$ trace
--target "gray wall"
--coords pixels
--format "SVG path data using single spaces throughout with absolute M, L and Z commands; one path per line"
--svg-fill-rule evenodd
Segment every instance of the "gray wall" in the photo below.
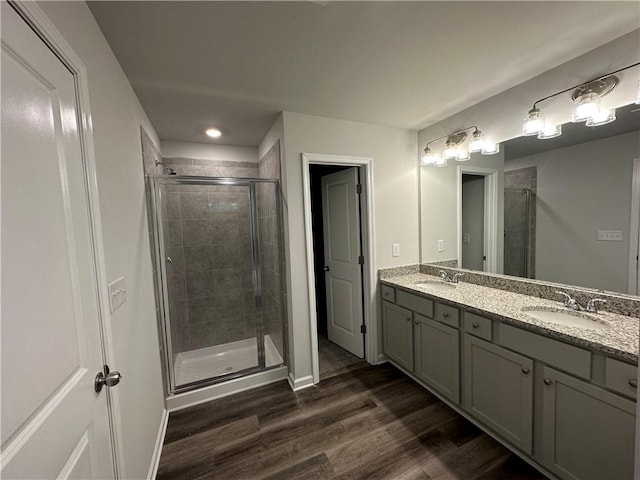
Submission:
M 537 168 L 536 277 L 543 280 L 627 293 L 629 256 L 629 239 L 633 159 L 640 157 L 640 131 L 554 150 L 507 162 L 506 168 L 510 170 L 533 166 Z M 623 242 L 597 241 L 597 230 L 622 230 Z

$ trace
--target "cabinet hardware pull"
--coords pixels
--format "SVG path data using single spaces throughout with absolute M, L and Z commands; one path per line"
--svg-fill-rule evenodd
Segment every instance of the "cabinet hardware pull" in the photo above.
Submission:
M 522 373 L 526 375 L 527 373 L 528 375 L 530 371 L 529 368 L 525 367 L 522 368 Z
M 631 387 L 633 388 L 637 388 L 637 380 L 635 379 L 630 379 L 628 382 Z
M 411 317 L 406 317 L 406 321 L 409 322 L 411 321 Z
M 475 321 L 472 325 L 473 328 L 477 328 L 479 327 L 479 323 L 476 322 Z
M 544 384 L 547 385 L 551 385 L 552 383 L 553 382 L 549 379 L 545 378 L 543 381 Z
M 449 316 L 449 313 L 443 313 L 443 317 L 446 318 L 450 317 Z
M 419 320 L 415 320 L 415 325 L 419 325 L 420 323 L 420 321 Z

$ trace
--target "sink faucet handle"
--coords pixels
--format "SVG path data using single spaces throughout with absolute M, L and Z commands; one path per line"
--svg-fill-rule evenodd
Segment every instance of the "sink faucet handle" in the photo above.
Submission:
M 564 296 L 566 299 L 564 303 L 567 307 L 569 303 L 573 300 L 574 300 L 570 295 L 564 292 L 560 291 L 556 291 L 555 293 Z
M 586 309 L 588 312 L 597 313 L 598 313 L 598 308 L 597 304 L 600 303 L 606 303 L 606 300 L 598 298 L 595 298 L 588 301 Z
M 455 283 L 459 283 L 459 278 L 465 275 L 463 274 L 465 273 L 460 272 L 462 273 L 457 273 L 453 275 L 452 280 Z
M 580 308 L 576 300 L 574 299 L 568 294 L 564 292 L 560 291 L 556 291 L 557 294 L 562 295 L 565 297 L 564 306 L 568 308 L 575 309 L 577 309 L 576 310 Z
M 443 270 L 439 270 L 439 273 L 440 277 L 446 280 L 448 280 L 450 278 L 448 273 L 447 272 Z

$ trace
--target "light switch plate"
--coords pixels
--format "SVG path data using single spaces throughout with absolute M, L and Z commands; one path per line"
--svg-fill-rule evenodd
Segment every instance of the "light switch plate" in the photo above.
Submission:
M 469 244 L 470 242 L 470 235 L 469 233 L 465 233 L 463 236 L 463 243 Z
M 438 240 L 437 243 L 437 248 L 438 252 L 444 252 L 445 248 L 444 240 Z
M 599 230 L 598 233 L 598 240 L 601 241 L 621 241 L 623 240 L 622 235 L 623 231 L 607 231 Z
M 124 303 L 126 302 L 127 297 L 127 293 L 125 281 L 125 277 L 120 277 L 114 281 L 109 284 L 109 293 L 110 311 L 113 312 L 118 308 Z
M 392 243 L 392 256 L 395 257 L 399 257 L 400 255 L 400 246 L 398 243 L 394 243 L 393 245 Z

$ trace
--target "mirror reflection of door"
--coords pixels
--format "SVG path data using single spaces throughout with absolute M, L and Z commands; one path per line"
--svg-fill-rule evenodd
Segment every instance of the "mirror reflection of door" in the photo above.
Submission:
M 485 249 L 484 240 L 485 234 L 484 230 L 485 192 L 485 177 L 481 175 L 463 174 L 462 179 L 462 268 L 480 271 L 485 271 Z

